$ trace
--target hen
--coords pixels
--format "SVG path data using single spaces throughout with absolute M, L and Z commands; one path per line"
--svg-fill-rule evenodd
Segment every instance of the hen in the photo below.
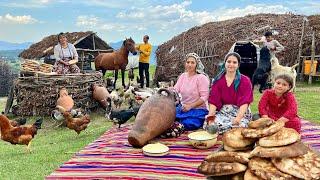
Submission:
M 71 129 L 77 132 L 78 136 L 79 135 L 81 131 L 85 130 L 90 122 L 90 118 L 87 114 L 81 117 L 76 117 L 74 118 L 71 113 L 72 112 L 67 111 L 62 107 L 61 106 L 57 106 L 57 107 L 61 113 L 62 112 L 65 119 L 66 126 L 70 129 Z
M 27 149 L 29 150 L 31 143 L 31 141 L 37 133 L 37 130 L 41 128 L 41 125 L 43 121 L 42 118 L 38 119 L 33 125 L 26 125 L 22 126 L 14 127 L 10 124 L 10 120 L 4 115 L 0 115 L 0 119 L 1 139 L 8 142 L 10 142 L 12 144 L 14 144 L 27 145 Z

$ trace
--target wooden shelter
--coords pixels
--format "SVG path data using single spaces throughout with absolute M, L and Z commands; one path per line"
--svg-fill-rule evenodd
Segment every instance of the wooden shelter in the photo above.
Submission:
M 302 35 L 303 23 L 305 18 L 309 19 L 313 18 L 315 22 L 319 22 L 320 15 L 305 17 L 307 16 L 297 15 L 291 13 L 287 14 L 266 14 L 248 15 L 246 16 L 218 22 L 210 22 L 203 25 L 194 27 L 174 37 L 170 40 L 160 45 L 156 51 L 157 61 L 157 65 L 155 75 L 155 81 L 167 81 L 180 75 L 184 70 L 184 62 L 186 53 L 194 52 L 198 53 L 202 61 L 206 68 L 205 71 L 210 77 L 210 78 L 214 76 L 218 70 L 218 66 L 230 49 L 233 44 L 238 41 L 252 41 L 263 36 L 266 31 L 272 31 L 276 40 L 278 40 L 286 49 L 282 52 L 276 54 L 281 64 L 291 66 L 297 61 L 300 40 Z M 306 36 L 303 37 L 303 43 L 301 46 L 301 56 L 310 56 L 311 52 L 312 28 L 315 23 L 309 23 L 305 28 L 305 32 Z M 320 54 L 320 41 L 315 40 L 315 54 Z M 314 38 L 318 39 L 320 34 L 316 33 Z M 300 61 L 300 66 L 303 64 Z
M 97 55 L 101 52 L 113 52 L 113 48 L 111 47 L 104 41 L 93 32 L 91 30 L 86 32 L 77 32 L 65 33 L 69 43 L 71 43 L 75 46 L 79 56 L 79 61 L 77 65 L 79 66 L 81 70 L 91 70 L 91 63 Z M 19 57 L 26 59 L 39 59 L 44 58 L 45 63 L 53 64 L 55 61 L 53 54 L 54 46 L 58 44 L 58 35 L 51 35 L 46 37 L 39 42 L 31 45 L 30 48 L 25 50 L 19 54 Z
M 7 115 L 12 107 L 12 113 L 19 116 L 23 115 L 27 116 L 38 115 L 50 115 L 53 109 L 55 109 L 57 100 L 59 97 L 59 92 L 62 88 L 66 88 L 69 95 L 71 95 L 75 103 L 75 108 L 80 108 L 86 111 L 94 109 L 98 107 L 98 103 L 92 98 L 92 84 L 105 85 L 105 83 L 102 77 L 102 73 L 98 72 L 92 72 L 90 73 L 77 74 L 59 75 L 48 75 L 38 74 L 34 76 L 21 77 L 17 78 L 14 82 L 14 87 L 11 93 L 9 94 L 5 112 Z

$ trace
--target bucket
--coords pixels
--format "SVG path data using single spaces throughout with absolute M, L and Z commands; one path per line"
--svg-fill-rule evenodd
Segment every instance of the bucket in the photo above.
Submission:
M 311 60 L 305 60 L 304 63 L 304 73 L 305 75 L 309 75 L 311 71 Z M 313 63 L 313 74 L 311 75 L 315 75 L 316 74 L 317 66 L 317 62 L 318 64 L 317 60 L 314 60 Z

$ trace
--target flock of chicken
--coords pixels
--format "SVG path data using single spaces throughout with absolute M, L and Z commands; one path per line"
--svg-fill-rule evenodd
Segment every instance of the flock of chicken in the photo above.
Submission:
M 157 90 L 157 88 L 153 89 L 149 88 L 141 89 L 131 86 L 125 89 L 121 88 L 110 91 L 110 89 L 100 85 L 94 84 L 92 86 L 93 93 L 92 96 L 101 106 L 106 112 L 105 117 L 115 123 L 113 124 L 119 124 L 119 129 L 122 124 L 127 122 L 130 118 L 137 115 L 141 105 L 146 99 L 154 94 Z M 20 119 L 16 121 L 9 120 L 9 118 L 2 114 L 0 117 L 1 139 L 10 143 L 13 144 L 27 145 L 27 149 L 30 150 L 29 148 L 32 140 L 37 133 L 37 130 L 41 128 L 42 118 L 38 119 L 33 125 L 25 125 L 27 119 Z M 85 130 L 90 122 L 90 118 L 89 114 L 84 114 L 78 109 L 74 109 L 74 101 L 65 87 L 60 90 L 56 108 L 53 112 L 55 118 L 60 117 L 59 120 L 63 120 L 66 127 L 80 134 L 81 131 Z M 127 108 L 123 109 L 122 107 L 125 103 Z

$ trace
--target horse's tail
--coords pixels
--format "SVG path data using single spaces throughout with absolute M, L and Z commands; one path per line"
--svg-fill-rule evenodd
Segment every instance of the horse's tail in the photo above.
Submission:
M 101 68 L 101 64 L 102 54 L 100 54 L 95 58 L 94 63 L 95 63 L 95 67 L 96 71 L 99 71 Z

